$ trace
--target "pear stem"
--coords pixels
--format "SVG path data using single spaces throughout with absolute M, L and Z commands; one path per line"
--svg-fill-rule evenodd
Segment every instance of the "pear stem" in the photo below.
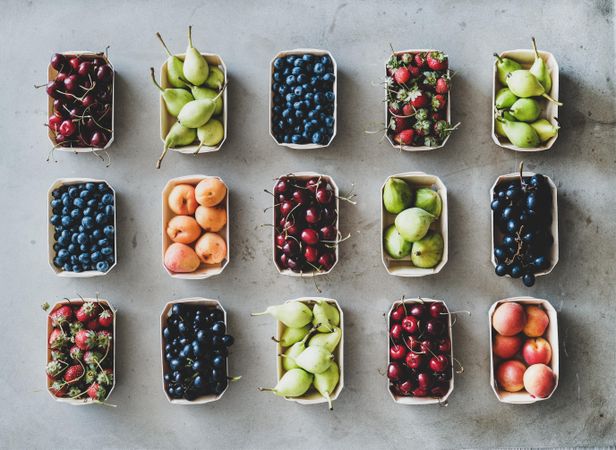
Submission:
M 164 149 L 158 160 L 156 164 L 156 169 L 160 169 L 162 161 L 166 155 L 168 151 L 169 146 L 165 143 Z
M 497 53 L 493 53 L 493 56 L 496 57 L 499 63 L 502 63 L 503 60 L 502 59 Z
M 555 103 L 560 106 L 564 105 L 560 102 L 556 100 L 550 96 L 546 93 L 542 94 L 542 96 L 551 102 Z
M 169 57 L 173 57 L 174 56 L 170 51 L 163 39 L 159 32 L 157 32 L 156 35 L 157 37 L 160 41 Z
M 158 89 L 162 92 L 164 92 L 164 90 L 159 84 L 156 80 L 155 76 L 155 72 L 153 67 L 150 68 L 151 73 L 151 77 L 153 82 Z
M 536 59 L 540 58 L 536 44 L 535 38 L 533 37 L 531 37 L 533 50 L 535 52 L 536 58 Z
M 275 392 L 274 388 L 270 388 L 258 387 L 257 390 L 262 392 L 265 391 L 271 392 Z
M 256 313 L 251 313 L 251 316 L 258 316 L 268 314 L 268 312 L 266 311 L 262 312 Z
M 188 30 L 188 35 L 189 47 L 192 48 L 193 48 L 192 35 L 192 25 L 189 25 Z
M 329 392 L 326 392 L 325 395 L 324 395 L 328 402 L 330 412 L 331 411 L 333 410 L 333 406 L 331 398 Z

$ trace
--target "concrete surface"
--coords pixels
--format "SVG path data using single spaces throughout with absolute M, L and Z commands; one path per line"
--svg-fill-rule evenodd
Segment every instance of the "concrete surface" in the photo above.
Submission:
M 0 114 L 2 201 L 2 312 L 0 382 L 0 447 L 48 447 L 363 448 L 601 445 L 616 444 L 616 401 L 614 333 L 615 169 L 614 9 L 611 1 L 446 1 L 313 2 L 139 1 L 84 2 L 61 0 L 50 2 L 2 1 L 0 55 Z M 314 282 L 278 276 L 271 261 L 270 229 L 259 226 L 269 221 L 270 197 L 263 192 L 277 175 L 297 170 L 316 170 L 332 175 L 343 191 L 355 184 L 359 205 L 343 205 L 341 227 L 353 237 L 340 248 L 341 261 L 330 276 L 317 280 L 323 294 L 338 299 L 346 314 L 346 386 L 331 413 L 323 406 L 300 406 L 255 389 L 275 382 L 274 321 L 266 317 L 250 318 L 248 313 L 296 296 L 316 294 Z M 562 132 L 551 152 L 525 156 L 526 168 L 550 175 L 559 185 L 561 260 L 553 273 L 526 290 L 520 282 L 495 277 L 491 263 L 488 190 L 497 175 L 515 170 L 522 155 L 496 147 L 490 139 L 492 52 L 530 46 L 530 36 L 556 55 L 561 69 Z M 175 51 L 184 49 L 187 24 L 193 24 L 197 48 L 222 54 L 229 69 L 229 138 L 219 153 L 195 157 L 171 153 L 159 172 L 153 168 L 161 148 L 158 127 L 158 94 L 149 81 L 149 66 L 158 67 L 165 56 L 154 35 L 159 30 Z M 53 402 L 45 391 L 45 315 L 38 305 L 64 297 L 99 293 L 118 305 L 117 386 L 109 401 L 118 406 L 75 408 Z M 470 310 L 472 317 L 461 316 L 454 328 L 455 351 L 466 371 L 457 378 L 448 407 L 409 407 L 393 404 L 385 388 L 386 336 L 384 313 L 401 294 L 443 298 L 455 310 Z M 165 301 L 191 296 L 219 297 L 230 314 L 230 327 L 237 340 L 230 362 L 232 373 L 244 376 L 216 403 L 201 407 L 169 406 L 161 390 L 158 317 Z M 57 154 L 58 163 L 45 161 L 50 146 L 44 130 L 46 94 L 31 87 L 46 81 L 46 65 L 54 50 L 104 49 L 107 44 L 117 72 L 116 142 L 112 145 L 110 168 L 92 155 Z M 448 51 L 454 71 L 453 114 L 463 124 L 444 149 L 420 154 L 403 154 L 363 131 L 378 129 L 383 119 L 382 90 L 377 86 L 391 42 L 395 49 L 433 47 Z M 552 400 L 529 406 L 500 405 L 489 386 L 488 308 L 495 300 L 523 294 L 549 299 L 559 312 L 562 360 L 560 385 Z M 204 282 L 170 279 L 161 267 L 160 191 L 168 178 L 193 173 L 220 175 L 231 188 L 232 261 L 222 275 Z M 440 274 L 420 280 L 389 277 L 380 262 L 379 186 L 388 175 L 404 170 L 421 170 L 443 177 L 450 195 L 450 260 Z M 105 177 L 118 191 L 119 265 L 107 276 L 85 281 L 57 278 L 47 265 L 45 194 L 53 179 L 72 176 Z M 277 148 L 267 131 L 268 61 L 279 49 L 318 47 L 330 49 L 339 63 L 339 132 L 330 149 L 306 152 Z

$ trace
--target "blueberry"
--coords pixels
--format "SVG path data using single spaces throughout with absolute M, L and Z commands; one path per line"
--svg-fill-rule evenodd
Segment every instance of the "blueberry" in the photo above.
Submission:
M 91 199 L 87 201 L 86 205 L 89 207 L 93 208 L 97 206 L 98 202 L 98 200 L 96 199 Z
M 73 243 L 68 245 L 67 250 L 69 254 L 74 255 L 77 253 L 78 249 L 77 245 L 76 245 Z
M 79 233 L 77 237 L 77 242 L 80 244 L 87 244 L 89 241 L 89 236 L 85 233 Z
M 96 270 L 100 272 L 106 272 L 108 269 L 109 271 L 109 264 L 105 261 L 99 261 L 96 265 Z
M 334 95 L 333 91 L 326 91 L 324 95 L 326 100 L 329 102 L 333 102 L 335 98 L 335 93 Z
M 55 199 L 60 198 L 62 194 L 62 193 L 60 189 L 56 189 L 52 191 L 52 197 Z
M 333 73 L 327 73 L 323 75 L 322 79 L 326 82 L 334 82 L 335 78 L 335 77 Z
M 314 59 L 314 55 L 310 54 L 304 54 L 302 57 L 303 60 L 307 62 L 312 62 Z
M 300 144 L 302 140 L 302 139 L 301 135 L 295 134 L 291 136 L 291 142 L 295 144 Z
M 70 214 L 70 210 L 69 207 L 66 206 L 61 209 L 61 215 L 66 215 Z
M 320 93 L 316 93 L 314 97 L 314 102 L 318 105 L 322 103 L 324 98 L 322 94 Z
M 226 327 L 223 321 L 218 321 L 213 325 L 212 325 L 211 329 L 214 335 L 219 336 L 225 335 Z
M 57 199 L 53 199 L 50 204 L 53 209 L 61 207 L 62 203 L 62 201 L 61 200 L 56 198 Z
M 70 213 L 71 218 L 76 220 L 80 218 L 82 213 L 81 214 L 81 210 L 77 208 L 71 210 Z
M 300 84 L 303 89 L 307 89 L 308 87 L 307 83 L 308 81 L 308 76 L 303 73 L 302 73 L 297 76 L 297 83 Z
M 81 253 L 78 258 L 79 258 L 79 261 L 83 264 L 89 264 L 90 260 L 90 255 L 87 253 Z
M 78 264 L 74 264 L 72 267 L 72 271 L 78 273 L 83 271 L 82 267 Z
M 62 261 L 66 260 L 67 257 L 69 257 L 69 251 L 65 249 L 60 249 L 57 254 L 57 257 L 61 259 Z
M 510 274 L 512 278 L 519 278 L 521 275 L 522 277 L 522 267 L 520 264 L 516 263 L 511 267 Z
M 92 238 L 97 240 L 100 239 L 104 238 L 104 234 L 102 230 L 97 228 L 92 233 Z
M 332 128 L 334 125 L 334 118 L 331 116 L 327 116 L 325 119 L 325 124 L 328 128 Z
M 499 276 L 503 276 L 507 274 L 508 270 L 506 265 L 504 264 L 498 264 L 495 269 L 495 273 Z
M 57 257 L 53 259 L 53 262 L 54 266 L 60 269 L 61 269 L 64 263 L 63 262 L 60 258 Z
M 275 59 L 273 64 L 276 69 L 280 69 L 284 68 L 285 64 L 285 60 L 279 57 Z
M 66 263 L 62 266 L 62 270 L 67 272 L 72 271 L 72 267 L 68 262 Z
M 97 186 L 98 191 L 100 192 L 104 192 L 108 190 L 108 187 L 106 183 L 99 183 Z
M 82 209 L 85 205 L 85 202 L 83 198 L 79 197 L 73 199 L 73 205 L 78 208 Z
M 290 55 L 286 57 L 286 63 L 289 65 L 293 65 L 294 62 L 296 58 L 296 56 L 292 55 Z
M 296 96 L 302 96 L 303 92 L 303 88 L 300 86 L 296 86 L 293 91 Z
M 531 273 L 526 273 L 523 277 L 522 282 L 523 280 L 523 284 L 527 287 L 532 287 L 535 283 L 535 275 Z
M 108 217 L 106 214 L 102 213 L 98 213 L 95 218 L 96 223 L 100 225 L 103 225 L 107 223 L 108 221 Z
M 284 118 L 288 118 L 290 116 L 291 110 L 289 109 L 284 109 L 282 112 L 282 117 Z
M 101 253 L 97 251 L 91 254 L 91 261 L 95 263 L 102 261 L 103 257 Z
M 233 336 L 229 335 L 224 335 L 222 338 L 222 343 L 227 347 L 233 345 L 234 341 L 234 340 Z
M 89 246 L 85 244 L 81 244 L 79 247 L 79 250 L 82 252 L 87 252 L 89 250 Z
M 178 358 L 174 358 L 169 361 L 169 365 L 171 369 L 172 370 L 174 371 L 179 369 L 181 365 L 181 364 L 180 360 Z
M 315 144 L 321 144 L 323 140 L 323 137 L 321 133 L 319 132 L 315 132 L 312 136 L 312 142 Z
M 95 189 L 95 184 L 90 182 L 86 183 L 85 182 L 84 188 L 85 190 L 92 191 Z
M 63 215 L 61 218 L 61 223 L 62 225 L 67 227 L 71 225 L 72 221 L 72 217 L 68 215 Z
M 105 236 L 110 237 L 114 235 L 114 229 L 113 225 L 106 225 L 103 231 Z
M 303 73 L 303 69 L 300 67 L 295 67 L 291 70 L 291 74 L 296 77 Z
M 322 74 L 323 73 L 325 69 L 322 62 L 320 62 L 315 64 L 313 69 L 314 73 L 318 74 Z
M 50 219 L 50 223 L 53 225 L 59 225 L 61 222 L 61 216 L 60 216 L 56 214 L 52 215 Z
M 325 55 L 323 56 L 322 56 L 320 60 L 321 64 L 326 65 L 327 65 L 331 64 L 331 60 L 329 56 Z
M 92 229 L 94 226 L 94 222 L 93 218 L 89 216 L 84 216 L 81 221 L 81 225 L 86 229 Z
M 111 193 L 107 193 L 105 194 L 104 194 L 101 200 L 102 204 L 107 205 L 112 205 L 113 203 L 113 196 Z
M 290 143 L 291 141 L 291 136 L 289 134 L 285 134 L 283 138 L 283 142 L 286 143 Z
M 68 189 L 68 194 L 71 198 L 75 198 L 78 197 L 79 193 L 78 187 L 72 186 Z
M 295 76 L 294 75 L 290 75 L 288 76 L 287 76 L 285 81 L 287 85 L 291 86 L 295 84 L 296 82 Z

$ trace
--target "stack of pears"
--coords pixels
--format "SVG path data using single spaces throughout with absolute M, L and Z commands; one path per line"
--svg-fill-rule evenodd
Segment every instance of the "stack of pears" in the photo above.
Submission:
M 224 128 L 221 116 L 223 111 L 223 101 L 222 94 L 225 88 L 225 75 L 221 67 L 209 64 L 205 57 L 193 46 L 192 37 L 192 27 L 188 28 L 188 44 L 184 57 L 172 54 L 159 33 L 156 34 L 168 55 L 166 63 L 167 79 L 170 87 L 164 87 L 158 84 L 155 78 L 154 69 L 150 69 L 153 82 L 160 91 L 168 113 L 177 119 L 168 132 L 165 139 L 164 150 L 157 162 L 156 168 L 160 168 L 161 163 L 169 148 L 173 148 L 191 145 L 198 139 L 199 145 L 194 154 L 198 153 L 203 146 L 210 147 L 215 147 L 224 139 Z
M 442 207 L 442 200 L 438 192 L 429 187 L 422 187 L 415 190 L 403 179 L 390 177 L 385 184 L 383 191 L 383 203 L 387 212 L 396 216 L 395 223 L 384 230 L 384 247 L 388 255 L 393 259 L 400 260 L 410 256 L 411 261 L 414 266 L 420 268 L 433 268 L 442 260 L 444 245 L 443 237 L 439 232 L 430 230 L 431 224 L 440 218 Z
M 535 148 L 548 141 L 558 133 L 559 127 L 554 125 L 548 120 L 540 117 L 546 101 L 562 104 L 550 96 L 552 88 L 552 75 L 546 63 L 538 53 L 535 40 L 532 38 L 534 61 L 530 69 L 524 69 L 520 63 L 510 58 L 502 57 L 495 53 L 497 74 L 499 81 L 503 87 L 495 94 L 495 130 L 498 135 L 506 138 L 514 145 L 521 148 Z
M 340 369 L 335 359 L 334 352 L 342 338 L 342 330 L 340 326 L 340 312 L 335 304 L 322 299 L 305 301 L 293 301 L 269 307 L 263 313 L 254 313 L 253 316 L 269 314 L 276 318 L 284 327 L 277 341 L 281 349 L 279 356 L 282 360 L 283 374 L 274 388 L 258 388 L 262 391 L 270 391 L 279 396 L 293 398 L 302 397 L 313 388 L 328 401 L 329 410 L 333 409 L 331 396 L 335 391 L 340 379 Z

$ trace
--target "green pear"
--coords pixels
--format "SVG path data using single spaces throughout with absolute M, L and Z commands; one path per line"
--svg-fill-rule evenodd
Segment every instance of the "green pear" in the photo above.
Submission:
M 435 190 L 428 188 L 421 188 L 416 191 L 416 195 L 415 206 L 424 210 L 428 212 L 437 218 L 440 216 L 442 208 L 442 200 L 439 194 Z
M 530 124 L 531 126 L 537 133 L 541 142 L 546 142 L 550 139 L 557 134 L 560 127 L 559 126 L 555 126 L 550 122 L 546 119 L 540 119 Z
M 219 67 L 215 66 L 209 66 L 209 74 L 207 80 L 205 81 L 205 85 L 210 88 L 215 89 L 220 89 L 224 84 L 225 76 L 224 78 L 224 73 Z
M 308 346 L 320 346 L 333 353 L 333 352 L 338 345 L 340 341 L 342 336 L 342 332 L 341 328 L 334 326 L 332 332 L 326 333 L 318 333 L 313 336 L 308 342 Z
M 183 72 L 184 78 L 194 85 L 199 86 L 205 83 L 209 75 L 209 67 L 207 62 L 198 50 L 193 46 L 192 37 L 192 26 L 189 26 L 188 31 L 188 44 L 184 60 Z
M 292 345 L 281 355 L 282 359 L 282 368 L 286 371 L 299 367 L 295 360 L 306 348 L 304 342 L 300 341 Z
M 338 310 L 334 305 L 330 305 L 326 300 L 317 300 L 313 308 L 313 316 L 312 323 L 315 328 L 316 326 L 319 332 L 328 332 L 332 331 L 333 327 L 339 325 L 340 319 L 340 315 Z
M 437 218 L 421 208 L 413 207 L 403 211 L 395 218 L 395 227 L 402 237 L 407 241 L 412 242 L 417 241 L 424 237 L 428 231 L 430 224 Z
M 529 70 L 537 79 L 542 85 L 547 93 L 551 92 L 552 82 L 551 75 L 546 63 L 541 57 L 538 52 L 535 39 L 536 38 L 532 37 L 532 44 L 535 55 L 535 59 L 533 64 Z
M 194 99 L 190 92 L 181 88 L 171 88 L 163 89 L 156 80 L 155 75 L 154 68 L 151 68 L 151 75 L 154 85 L 160 90 L 168 112 L 176 118 L 184 105 Z
M 319 346 L 309 346 L 300 354 L 295 359 L 295 363 L 301 368 L 312 374 L 321 373 L 327 370 L 331 365 L 334 358 L 333 354 L 323 347 Z
M 503 122 L 499 120 L 498 121 L 498 117 L 506 119 L 511 121 L 515 121 L 515 118 L 508 111 L 504 110 L 500 112 L 500 114 L 496 117 L 495 118 L 495 133 L 502 137 L 507 137 L 503 127 Z
M 508 74 L 514 71 L 518 70 L 522 68 L 520 64 L 512 59 L 500 57 L 496 52 L 494 55 L 497 59 L 496 64 L 498 78 L 502 85 L 506 85 L 506 79 Z
M 157 31 L 156 35 L 160 41 L 164 48 L 168 56 L 166 63 L 167 73 L 167 77 L 169 82 L 173 87 L 178 88 L 182 88 L 187 86 L 181 79 L 183 75 L 183 62 L 179 58 L 172 54 L 168 48 L 163 40 L 161 35 Z
M 503 109 L 511 107 L 515 102 L 519 98 L 513 94 L 509 88 L 503 86 L 497 93 L 495 99 L 495 105 L 497 109 Z
M 183 125 L 189 128 L 198 128 L 208 122 L 212 116 L 215 109 L 215 101 L 208 99 L 202 99 L 200 100 L 194 100 L 184 105 L 177 117 L 179 122 Z
M 411 261 L 414 266 L 421 268 L 431 268 L 436 266 L 441 261 L 444 248 L 444 242 L 442 236 L 438 233 L 430 232 L 422 239 L 413 243 L 413 246 L 411 254 Z
M 392 214 L 397 214 L 412 205 L 413 197 L 413 193 L 408 183 L 402 179 L 391 177 L 386 182 L 383 191 L 383 202 L 386 210 Z
M 538 101 L 533 98 L 520 98 L 512 105 L 509 111 L 515 119 L 520 121 L 527 122 L 532 122 L 536 120 L 539 116 L 541 112 L 541 108 Z
M 546 94 L 543 86 L 529 70 L 517 70 L 507 75 L 507 85 L 514 94 L 519 97 L 525 98 L 537 96 L 542 96 L 550 101 L 562 106 L 562 104 Z
M 412 247 L 412 243 L 404 239 L 396 229 L 395 225 L 391 225 L 384 231 L 384 247 L 388 255 L 394 259 L 401 259 L 409 255 Z
M 535 129 L 525 122 L 519 122 L 502 119 L 496 119 L 502 121 L 505 133 L 510 142 L 514 145 L 521 148 L 533 148 L 539 146 L 540 140 Z
M 222 113 L 223 105 L 223 99 L 219 92 L 209 88 L 191 85 L 190 87 L 192 94 L 196 100 L 206 99 L 215 100 L 215 107 L 213 115 L 218 115 Z
M 288 302 L 280 305 L 270 306 L 263 312 L 250 314 L 256 316 L 268 314 L 271 315 L 288 327 L 299 328 L 306 326 L 312 321 L 313 316 L 312 312 L 308 306 L 301 302 Z
M 206 124 L 202 126 L 197 129 L 197 135 L 200 143 L 195 153 L 199 152 L 202 146 L 215 147 L 221 142 L 224 137 L 224 128 L 222 124 L 219 120 L 215 119 L 210 119 Z
M 298 397 L 302 395 L 311 387 L 314 377 L 313 375 L 299 368 L 295 368 L 286 372 L 280 379 L 274 388 L 257 388 L 261 391 L 270 391 L 279 396 L 286 397 Z
M 283 347 L 289 347 L 294 344 L 304 339 L 310 330 L 310 326 L 306 326 L 298 328 L 285 327 L 280 337 L 279 344 Z
M 163 151 L 156 164 L 156 168 L 160 169 L 162 161 L 167 153 L 169 148 L 173 148 L 192 144 L 195 140 L 197 136 L 195 129 L 185 127 L 177 121 L 171 128 L 166 137 Z
M 340 376 L 339 375 L 339 366 L 333 361 L 329 368 L 325 371 L 319 374 L 315 374 L 314 377 L 313 384 L 315 388 L 321 395 L 327 399 L 330 410 L 333 410 L 332 402 L 330 397 L 338 384 Z

